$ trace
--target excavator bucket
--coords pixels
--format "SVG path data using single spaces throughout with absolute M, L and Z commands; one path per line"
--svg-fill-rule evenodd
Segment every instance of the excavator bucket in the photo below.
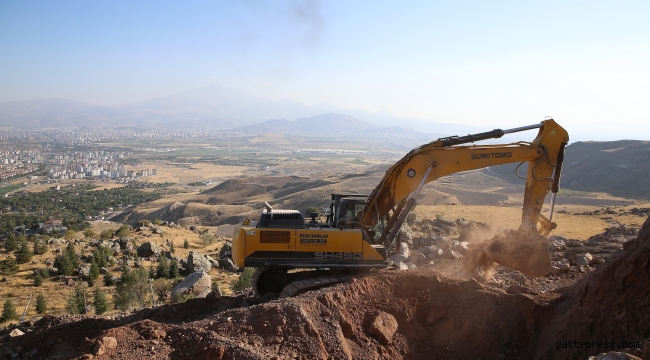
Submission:
M 468 273 L 473 272 L 479 265 L 487 274 L 493 269 L 496 263 L 517 270 L 530 277 L 539 277 L 544 276 L 549 272 L 551 265 L 551 261 L 549 252 L 547 239 L 543 236 L 538 234 L 511 230 L 504 234 L 496 236 L 492 239 L 476 245 L 466 256 L 464 265 L 465 269 Z

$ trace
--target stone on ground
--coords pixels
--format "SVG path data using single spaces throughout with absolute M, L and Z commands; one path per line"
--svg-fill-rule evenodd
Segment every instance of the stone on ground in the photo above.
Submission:
M 211 288 L 211 277 L 204 271 L 197 271 L 199 272 L 194 272 L 189 275 L 182 281 L 172 289 L 171 295 L 171 299 L 172 303 L 178 301 L 179 297 L 185 294 L 192 293 L 198 296 L 199 295 L 205 293 L 204 298 L 208 292 L 204 291 Z
M 370 315 L 371 319 L 370 324 L 368 330 L 369 334 L 377 338 L 381 343 L 385 345 L 389 344 L 394 334 L 398 327 L 397 321 L 393 315 L 387 313 L 382 311 L 378 311 Z

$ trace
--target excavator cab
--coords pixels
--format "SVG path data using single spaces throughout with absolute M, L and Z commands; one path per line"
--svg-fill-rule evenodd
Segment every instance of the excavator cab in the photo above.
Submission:
M 332 201 L 330 205 L 330 212 L 335 215 L 333 216 L 330 224 L 334 227 L 351 228 L 360 228 L 361 226 L 359 219 L 362 212 L 365 207 L 368 196 L 366 195 L 352 194 L 332 194 Z

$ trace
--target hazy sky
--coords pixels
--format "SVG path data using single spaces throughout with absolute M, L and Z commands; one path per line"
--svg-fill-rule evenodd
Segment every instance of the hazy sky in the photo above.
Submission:
M 288 98 L 310 104 L 325 102 L 348 108 L 356 107 L 371 111 L 387 110 L 393 114 L 462 124 L 512 126 L 539 121 L 549 114 L 575 131 L 590 131 L 604 136 L 650 138 L 650 120 L 650 1 L 641 1 L 395 1 L 75 1 L 20 1 L 0 1 L 0 101 L 46 98 L 66 98 L 107 105 L 143 100 L 216 83 L 274 99 Z

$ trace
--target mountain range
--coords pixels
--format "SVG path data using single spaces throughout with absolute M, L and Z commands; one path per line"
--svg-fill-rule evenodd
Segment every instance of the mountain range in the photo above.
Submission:
M 167 96 L 139 102 L 112 106 L 100 106 L 67 99 L 44 99 L 4 102 L 0 104 L 0 126 L 21 128 L 34 127 L 132 126 L 143 127 L 190 128 L 238 128 L 248 125 L 257 124 L 265 126 L 282 126 L 280 122 L 274 120 L 269 123 L 263 123 L 270 119 L 285 119 L 297 122 L 291 125 L 302 127 L 302 131 L 312 129 L 315 124 L 302 124 L 333 117 L 332 113 L 348 117 L 361 122 L 356 125 L 358 131 L 392 131 L 405 132 L 412 131 L 441 134 L 464 134 L 492 129 L 485 127 L 478 127 L 434 122 L 418 119 L 397 117 L 385 111 L 374 113 L 358 109 L 346 109 L 325 103 L 307 105 L 291 100 L 274 100 L 249 94 L 233 88 L 226 88 L 216 84 L 202 88 L 194 89 Z M 351 123 L 340 123 L 346 120 L 339 115 L 339 119 L 328 122 L 327 126 L 342 127 Z M 391 129 L 381 129 L 381 127 L 399 126 Z

